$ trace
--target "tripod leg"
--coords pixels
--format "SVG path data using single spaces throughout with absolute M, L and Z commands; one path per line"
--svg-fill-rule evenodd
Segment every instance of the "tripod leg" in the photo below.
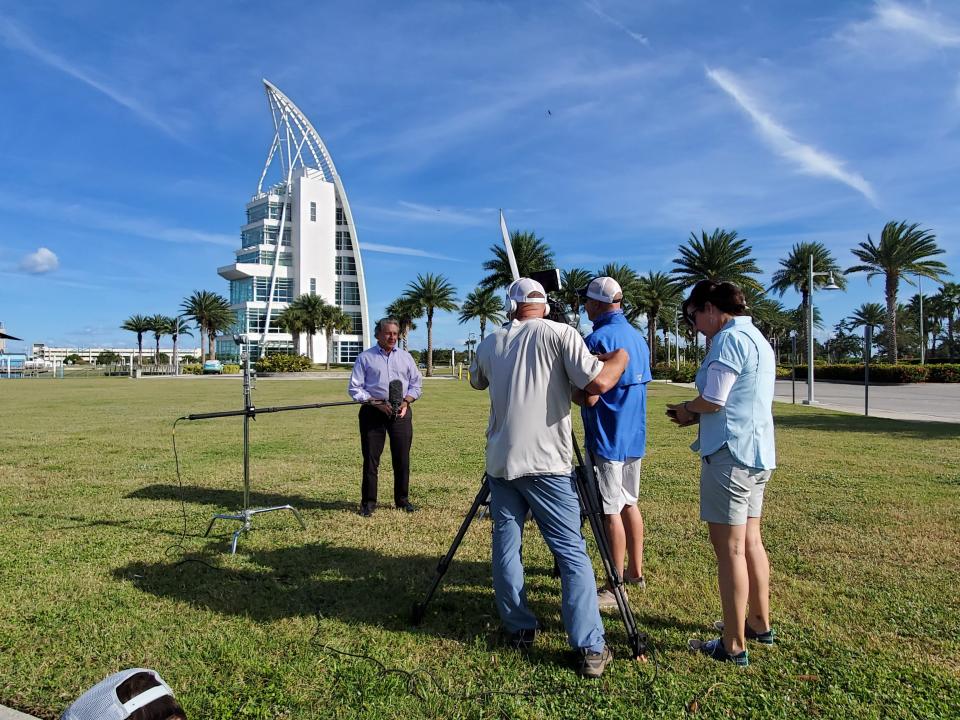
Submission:
M 412 609 L 411 620 L 414 625 L 420 625 L 425 615 L 426 607 L 432 598 L 451 562 L 471 523 L 482 505 L 486 504 L 490 495 L 489 484 L 485 475 L 481 486 L 470 509 L 464 519 L 448 551 L 439 561 L 435 575 L 422 602 L 415 603 Z

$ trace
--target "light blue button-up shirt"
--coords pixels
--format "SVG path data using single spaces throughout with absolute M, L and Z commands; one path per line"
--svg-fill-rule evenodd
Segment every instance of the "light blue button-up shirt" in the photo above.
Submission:
M 419 371 L 411 355 L 397 346 L 390 352 L 385 352 L 378 344 L 359 354 L 355 363 L 348 386 L 349 395 L 354 401 L 365 402 L 371 399 L 378 400 L 389 400 L 389 382 L 396 379 L 401 380 L 404 397 L 409 397 L 416 401 L 421 395 L 422 379 Z
M 776 374 L 775 359 L 770 345 L 748 316 L 737 316 L 727 322 L 713 338 L 710 349 L 696 376 L 696 385 L 701 394 L 706 384 L 707 368 L 714 362 L 719 362 L 737 373 L 737 378 L 731 389 L 725 406 L 715 413 L 703 413 L 700 417 L 698 440 L 690 447 L 704 457 L 710 455 L 726 445 L 734 458 L 748 468 L 775 469 L 775 444 L 772 411 Z

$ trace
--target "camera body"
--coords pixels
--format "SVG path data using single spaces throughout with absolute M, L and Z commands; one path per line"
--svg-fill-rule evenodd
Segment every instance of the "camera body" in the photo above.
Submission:
M 529 277 L 542 285 L 547 294 L 547 301 L 550 307 L 548 318 L 553 321 L 570 325 L 575 328 L 579 328 L 580 320 L 579 314 L 572 311 L 564 310 L 564 303 L 556 297 L 551 298 L 551 293 L 558 293 L 563 288 L 559 269 L 553 268 L 548 270 L 538 271 L 530 273 Z

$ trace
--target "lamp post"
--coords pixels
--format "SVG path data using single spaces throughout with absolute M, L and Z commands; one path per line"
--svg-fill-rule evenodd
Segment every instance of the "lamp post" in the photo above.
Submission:
M 468 365 L 472 364 L 472 360 L 473 348 L 476 343 L 475 333 L 471 332 L 468 334 L 468 338 L 465 343 L 467 347 L 468 357 Z
M 920 315 L 920 364 L 925 365 L 925 350 L 926 340 L 924 330 L 923 296 L 922 287 L 922 277 L 918 272 L 919 311 Z
M 675 345 L 676 353 L 676 367 L 678 371 L 680 367 L 680 342 L 678 313 L 678 309 L 675 307 L 675 329 L 676 347 Z
M 813 335 L 814 323 L 814 307 L 813 303 L 814 289 L 814 278 L 822 276 L 828 276 L 828 283 L 823 286 L 823 290 L 835 290 L 840 289 L 834 280 L 832 272 L 814 272 L 814 257 L 812 253 L 809 257 L 808 290 L 808 361 L 807 398 L 803 404 L 811 405 L 815 403 L 814 394 L 814 339 Z

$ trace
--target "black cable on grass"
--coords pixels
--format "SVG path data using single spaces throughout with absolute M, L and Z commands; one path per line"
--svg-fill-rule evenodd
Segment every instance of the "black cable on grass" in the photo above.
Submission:
M 309 642 L 331 655 L 363 660 L 375 665 L 380 675 L 384 677 L 395 675 L 405 678 L 408 692 L 421 700 L 428 699 L 423 690 L 431 684 L 439 694 L 458 701 L 484 699 L 496 696 L 524 698 L 528 699 L 552 694 L 567 688 L 546 688 L 536 692 L 526 691 L 483 690 L 476 693 L 454 693 L 445 688 L 433 673 L 426 669 L 418 668 L 407 670 L 389 667 L 379 660 L 366 654 L 348 652 L 324 643 L 317 643 L 323 618 L 322 613 L 317 609 L 314 614 L 317 619 L 317 627 Z M 175 550 L 186 553 L 187 519 L 186 504 L 176 440 L 176 424 L 188 417 L 182 416 L 174 421 L 172 432 L 172 443 L 181 504 L 182 532 L 177 541 L 166 548 L 163 554 L 168 555 Z M 649 646 L 651 660 L 654 666 L 654 676 L 648 681 L 640 685 L 641 689 L 652 689 L 659 676 L 659 659 L 652 641 Z M 190 563 L 197 563 L 216 570 L 220 568 L 199 558 L 187 557 L 175 563 L 174 568 Z

